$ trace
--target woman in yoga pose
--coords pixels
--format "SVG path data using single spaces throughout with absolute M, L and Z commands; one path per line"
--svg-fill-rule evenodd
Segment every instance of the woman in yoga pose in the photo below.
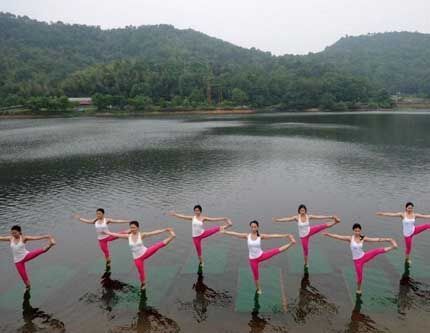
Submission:
M 307 213 L 307 208 L 304 204 L 300 204 L 298 208 L 298 214 L 293 216 L 281 218 L 274 218 L 273 221 L 276 222 L 293 222 L 297 221 L 299 234 L 303 250 L 304 262 L 304 268 L 306 273 L 308 269 L 309 242 L 310 237 L 320 232 L 325 229 L 330 228 L 338 223 L 340 223 L 340 219 L 336 216 L 332 215 L 333 216 L 312 215 Z M 332 219 L 333 221 L 312 226 L 310 226 L 310 219 L 320 220 L 327 219 Z
M 76 219 L 83 223 L 89 224 L 93 224 L 95 228 L 97 235 L 99 246 L 105 257 L 106 263 L 106 267 L 109 271 L 111 263 L 111 258 L 109 248 L 109 242 L 118 239 L 118 237 L 111 236 L 106 234 L 105 231 L 109 231 L 108 226 L 110 224 L 120 224 L 129 223 L 131 220 L 120 220 L 108 218 L 105 217 L 105 212 L 103 208 L 99 208 L 96 212 L 96 218 L 91 220 L 82 218 L 77 214 L 73 215 Z M 120 234 L 127 234 L 128 230 L 126 231 L 121 231 Z
M 339 240 L 345 241 L 350 243 L 350 246 L 356 274 L 357 289 L 356 291 L 357 295 L 362 293 L 361 287 L 363 278 L 363 271 L 364 265 L 378 255 L 385 253 L 397 248 L 397 244 L 394 239 L 390 238 L 372 238 L 365 236 L 361 234 L 362 228 L 360 224 L 356 223 L 352 226 L 353 232 L 353 236 L 345 236 L 324 232 L 323 235 Z M 392 245 L 387 247 L 381 248 L 376 248 L 366 252 L 363 251 L 363 245 L 365 241 L 368 242 L 388 242 Z
M 144 266 L 144 261 L 150 257 L 163 247 L 169 244 L 176 236 L 172 228 L 167 228 L 151 231 L 153 232 L 140 232 L 139 227 L 139 221 L 132 221 L 129 223 L 130 229 L 130 234 L 115 233 L 108 231 L 104 231 L 105 234 L 118 238 L 124 239 L 128 239 L 129 245 L 131 250 L 135 265 L 138 271 L 141 284 L 141 289 L 144 290 L 146 286 L 146 280 Z M 170 236 L 162 241 L 156 243 L 148 248 L 145 247 L 142 241 L 143 239 L 151 236 L 158 235 L 165 232 L 170 233 Z
M 405 211 L 403 212 L 392 213 L 388 212 L 379 212 L 375 214 L 379 216 L 392 217 L 396 217 L 401 219 L 403 226 L 403 234 L 405 242 L 405 258 L 408 263 L 412 262 L 410 259 L 410 255 L 412 248 L 412 243 L 413 237 L 417 235 L 426 230 L 430 229 L 430 223 L 415 226 L 415 222 L 416 218 L 425 218 L 430 219 L 430 215 L 419 214 L 414 212 L 414 205 L 411 201 L 405 204 Z
M 251 221 L 249 224 L 251 229 L 251 233 L 241 233 L 230 231 L 226 231 L 225 228 L 222 228 L 221 233 L 243 239 L 246 239 L 247 241 L 249 253 L 249 262 L 250 266 L 253 276 L 256 288 L 257 295 L 262 293 L 259 278 L 259 266 L 260 262 L 270 259 L 272 257 L 285 251 L 297 242 L 291 234 L 260 234 L 259 229 L 259 221 Z M 264 251 L 261 248 L 261 239 L 272 239 L 274 238 L 288 238 L 290 242 L 280 247 Z
M 51 235 L 31 236 L 22 234 L 21 226 L 16 225 L 12 227 L 10 236 L 6 236 L 0 237 L 0 241 L 9 241 L 12 252 L 14 262 L 17 270 L 23 281 L 26 286 L 27 291 L 31 287 L 29 278 L 26 271 L 26 262 L 34 259 L 40 255 L 48 251 L 51 247 L 55 245 L 56 243 L 54 239 Z M 47 239 L 48 243 L 44 247 L 28 251 L 25 246 L 28 241 L 39 240 L 43 239 Z
M 195 246 L 197 254 L 199 259 L 200 267 L 204 267 L 204 262 L 202 252 L 202 247 L 201 243 L 203 239 L 208 237 L 220 231 L 221 227 L 218 226 L 204 230 L 203 226 L 205 222 L 226 222 L 226 224 L 222 226 L 224 228 L 228 228 L 232 225 L 231 220 L 225 217 L 213 218 L 202 215 L 202 208 L 199 204 L 194 207 L 194 216 L 179 214 L 173 211 L 168 213 L 168 215 L 184 220 L 192 222 L 192 234 L 193 242 Z

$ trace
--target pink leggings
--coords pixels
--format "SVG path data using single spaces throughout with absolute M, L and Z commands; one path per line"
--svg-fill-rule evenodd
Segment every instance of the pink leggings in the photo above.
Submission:
M 29 252 L 22 260 L 16 263 L 15 264 L 19 274 L 26 285 L 29 285 L 29 279 L 26 270 L 25 263 L 37 257 L 47 251 L 41 248 Z
M 140 257 L 136 259 L 134 259 L 134 262 L 139 274 L 139 276 L 141 283 L 144 283 L 145 281 L 144 260 L 147 259 L 157 252 L 161 248 L 166 246 L 166 244 L 162 241 L 155 244 L 148 248 L 144 254 Z
M 311 227 L 308 235 L 300 238 L 303 250 L 303 253 L 305 257 L 307 257 L 309 252 L 309 238 L 313 235 L 327 228 L 327 225 L 325 224 L 320 224 Z
M 356 273 L 356 279 L 358 284 L 362 284 L 361 283 L 363 279 L 363 265 L 372 259 L 376 256 L 380 254 L 385 253 L 385 249 L 383 248 L 377 248 L 372 250 L 365 252 L 364 256 L 359 259 L 353 260 L 354 262 Z
M 278 247 L 274 249 L 268 250 L 263 252 L 258 258 L 253 259 L 249 259 L 249 262 L 253 276 L 255 281 L 259 281 L 259 263 L 263 261 L 267 260 L 281 252 Z
M 430 229 L 430 224 L 424 224 L 422 225 L 416 226 L 414 232 L 411 236 L 405 237 L 404 236 L 406 248 L 405 251 L 407 255 L 409 255 L 412 249 L 412 237 L 428 229 Z
M 108 246 L 108 242 L 118 239 L 118 237 L 113 236 L 109 236 L 105 238 L 100 240 L 99 239 L 99 244 L 100 248 L 104 254 L 104 255 L 106 259 L 110 257 L 109 247 Z M 126 231 L 121 231 L 120 234 L 124 234 L 129 233 Z
M 192 238 L 198 255 L 200 258 L 202 255 L 202 248 L 201 243 L 202 239 L 203 239 L 212 235 L 220 231 L 221 226 L 218 226 L 213 228 L 205 230 L 201 235 Z

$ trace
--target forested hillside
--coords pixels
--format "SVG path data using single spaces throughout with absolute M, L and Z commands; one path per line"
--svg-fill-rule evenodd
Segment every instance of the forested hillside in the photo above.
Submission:
M 60 96 L 93 96 L 97 106 L 102 109 L 110 105 L 119 108 L 131 107 L 137 110 L 173 108 L 228 107 L 236 106 L 267 107 L 298 110 L 312 108 L 333 110 L 354 109 L 365 105 L 373 107 L 390 107 L 391 103 L 388 92 L 429 93 L 429 36 L 421 34 L 395 33 L 344 38 L 321 53 L 302 56 L 287 55 L 279 57 L 254 49 L 245 49 L 190 29 L 180 30 L 168 25 L 146 26 L 107 30 L 92 26 L 39 22 L 26 17 L 20 17 L 0 12 L 0 106 L 24 104 L 34 109 L 43 108 L 44 102 L 61 109 Z

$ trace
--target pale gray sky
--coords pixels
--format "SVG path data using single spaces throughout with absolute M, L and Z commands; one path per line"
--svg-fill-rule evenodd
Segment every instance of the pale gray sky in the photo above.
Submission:
M 191 28 L 244 47 L 254 47 L 277 54 L 293 53 L 298 54 L 321 51 L 344 35 L 357 35 L 372 32 L 399 31 L 403 30 L 430 33 L 430 0 L 265 0 L 258 1 L 250 0 L 74 0 L 0 0 L 0 11 L 9 12 L 19 15 L 26 15 L 39 20 L 94 25 L 99 25 L 103 28 L 122 27 L 128 25 L 171 24 L 178 28 Z

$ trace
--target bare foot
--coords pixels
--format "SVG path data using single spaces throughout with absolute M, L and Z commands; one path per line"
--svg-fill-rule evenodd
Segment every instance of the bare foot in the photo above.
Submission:
M 229 219 L 227 219 L 226 223 L 228 223 L 223 226 L 223 228 L 224 230 L 231 227 L 232 225 L 232 221 Z

